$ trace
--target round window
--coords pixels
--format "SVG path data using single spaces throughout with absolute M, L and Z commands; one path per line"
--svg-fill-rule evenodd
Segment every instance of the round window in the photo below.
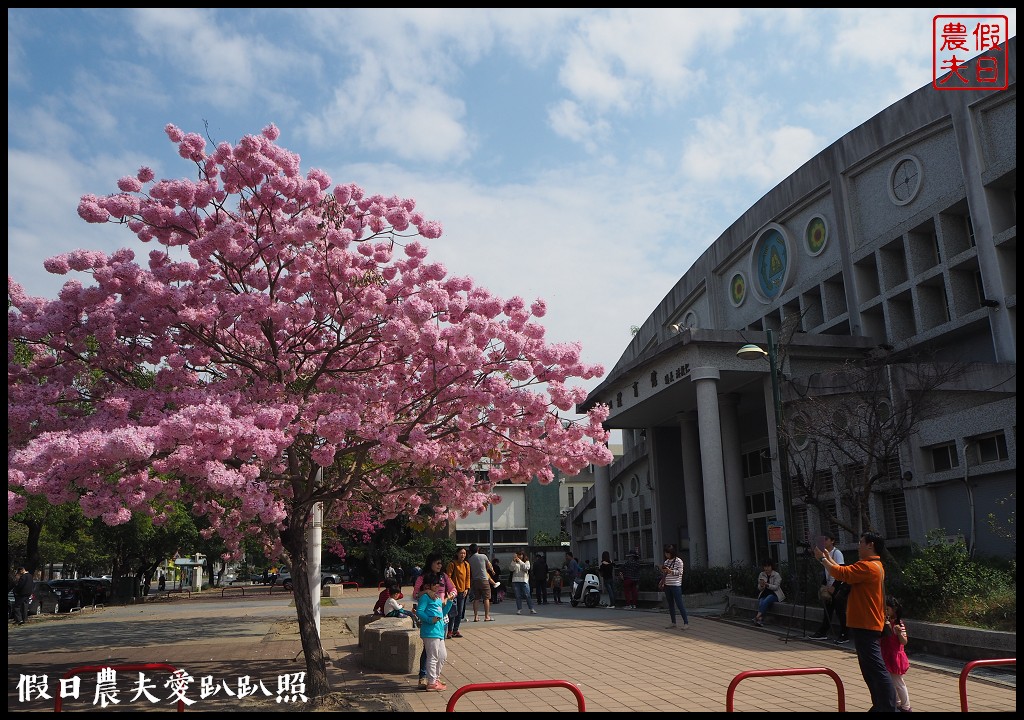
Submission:
M 798 414 L 791 421 L 792 442 L 794 447 L 799 450 L 805 450 L 809 443 L 809 430 L 808 421 L 805 416 Z
M 635 475 L 631 477 L 630 486 L 631 495 L 635 497 L 639 494 L 640 486 L 639 476 Z
M 616 485 L 615 494 L 616 500 L 622 500 L 624 496 L 624 491 L 622 483 Z

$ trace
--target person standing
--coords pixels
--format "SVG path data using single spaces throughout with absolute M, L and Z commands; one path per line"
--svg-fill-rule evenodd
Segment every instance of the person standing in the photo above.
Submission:
M 622 567 L 623 584 L 626 607 L 628 609 L 637 609 L 639 598 L 639 586 L 641 566 L 640 565 L 640 552 L 639 548 L 634 548 L 631 552 L 627 554 L 626 560 Z
M 386 567 L 384 573 L 384 577 L 385 583 L 389 583 L 397 580 L 397 574 L 393 564 L 389 562 Z
M 552 573 L 551 585 L 552 587 L 552 593 L 555 604 L 562 604 L 561 593 L 563 585 L 563 579 L 560 570 L 556 568 Z
M 491 559 L 492 567 L 488 572 L 491 582 L 491 605 L 499 604 L 505 596 L 504 592 L 499 593 L 498 589 L 501 584 L 500 578 L 502 570 L 499 559 L 496 555 Z
M 443 562 L 441 553 L 435 551 L 427 555 L 424 566 L 425 570 L 418 580 L 413 590 L 412 599 L 417 610 L 419 601 L 424 595 L 428 576 L 433 576 L 434 582 L 441 585 L 441 601 L 454 601 L 457 595 L 455 587 L 451 580 L 443 571 Z M 419 676 L 419 683 L 421 687 L 428 684 L 428 660 L 426 646 L 420 655 Z M 449 619 L 446 615 L 443 619 L 443 631 L 442 638 L 450 637 L 450 630 Z M 390 581 L 400 589 L 397 579 Z
M 769 608 L 776 602 L 784 601 L 785 595 L 781 587 L 782 577 L 774 568 L 774 562 L 768 558 L 763 561 L 762 570 L 758 578 L 759 600 L 757 613 L 754 618 L 754 624 L 759 627 L 763 627 L 763 619 Z
M 445 619 L 449 613 L 452 605 L 452 600 L 445 597 L 447 585 L 437 573 L 431 570 L 431 565 L 428 561 L 420 585 L 422 592 L 417 603 L 416 613 L 420 623 L 420 635 L 423 640 L 426 659 L 426 684 L 421 683 L 426 691 L 443 691 L 448 686 L 439 679 L 447 658 L 445 642 Z
M 476 543 L 472 543 L 469 548 L 469 556 L 468 561 L 471 573 L 471 589 L 474 595 L 473 599 L 474 623 L 479 620 L 478 603 L 482 603 L 484 612 L 484 621 L 493 621 L 490 614 L 491 600 L 491 576 L 495 571 L 486 554 L 481 551 Z
M 614 581 L 615 568 L 610 556 L 609 550 L 602 553 L 602 559 L 598 569 L 603 587 L 608 596 L 608 600 L 607 607 L 614 609 L 615 594 Z
M 573 552 L 565 552 L 565 561 L 564 565 L 565 573 L 565 579 L 571 589 L 572 583 L 576 580 L 581 579 L 583 575 L 583 570 L 580 564 L 574 557 Z
M 533 575 L 531 582 L 537 593 L 537 604 L 548 604 L 549 569 L 545 557 L 543 553 L 537 552 L 533 564 Z
M 881 652 L 881 636 L 885 623 L 885 593 L 884 586 L 885 574 L 881 559 L 885 546 L 885 538 L 873 532 L 866 532 L 861 535 L 858 548 L 859 560 L 851 565 L 839 566 L 820 548 L 814 547 L 814 555 L 835 578 L 851 585 L 847 609 L 848 630 L 852 636 L 861 672 L 872 699 L 871 712 L 896 712 L 896 693 Z
M 906 628 L 902 620 L 902 606 L 898 599 L 891 595 L 886 597 L 885 605 L 887 629 L 883 629 L 881 641 L 881 652 L 895 689 L 898 710 L 902 712 L 912 712 L 909 695 L 904 676 L 909 669 L 909 659 L 906 654 L 905 649 L 908 639 Z
M 460 631 L 461 622 L 464 617 L 467 599 L 471 588 L 471 569 L 467 559 L 467 548 L 458 548 L 455 559 L 447 565 L 446 571 L 457 592 L 450 620 L 450 634 L 452 638 L 462 638 L 463 636 Z
M 834 643 L 841 644 L 848 642 L 846 615 L 846 606 L 849 586 L 833 577 L 827 568 L 824 567 L 822 589 L 820 595 L 822 599 L 824 614 L 821 626 L 809 638 L 813 640 L 827 640 L 831 628 L 833 616 L 839 620 L 839 633 Z M 823 536 L 825 553 L 829 554 L 837 566 L 845 563 L 842 551 L 835 546 L 835 535 L 830 533 Z
M 158 585 L 158 590 L 162 592 L 166 590 L 166 575 L 162 570 L 159 574 Z
M 13 588 L 14 602 L 12 612 L 14 621 L 18 625 L 24 625 L 28 616 L 29 606 L 35 585 L 32 575 L 27 571 L 25 567 L 19 567 L 16 572 L 15 583 Z
M 529 583 L 531 564 L 527 556 L 526 550 L 521 550 L 516 551 L 511 562 L 512 582 L 517 608 L 516 614 L 520 615 L 524 598 L 531 614 L 537 614 L 532 601 Z
M 679 559 L 675 544 L 666 544 L 663 549 L 665 558 L 660 569 L 662 576 L 663 588 L 670 613 L 671 623 L 668 628 L 677 629 L 676 612 L 677 607 L 683 620 L 683 630 L 689 629 L 688 616 L 684 605 L 682 593 L 682 582 L 685 565 L 680 557 Z

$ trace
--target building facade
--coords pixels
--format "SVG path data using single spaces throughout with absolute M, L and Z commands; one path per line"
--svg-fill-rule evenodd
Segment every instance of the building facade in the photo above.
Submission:
M 535 479 L 528 483 L 503 482 L 494 486 L 493 493 L 501 499 L 482 513 L 474 513 L 455 522 L 455 540 L 458 546 L 465 547 L 475 542 L 492 557 L 498 557 L 506 570 L 514 552 L 519 549 L 532 547 L 538 533 L 544 533 L 552 537 L 558 537 L 560 530 L 560 484 L 556 482 L 542 484 Z
M 1001 91 L 939 91 L 928 85 L 899 101 L 817 154 L 752 206 L 709 246 L 651 313 L 610 373 L 577 409 L 582 413 L 598 402 L 611 406 L 607 428 L 623 430 L 623 455 L 607 468 L 594 468 L 594 487 L 571 511 L 575 544 L 623 557 L 626 549 L 640 545 L 646 558 L 664 543 L 676 543 L 691 566 L 756 565 L 765 557 L 786 558 L 793 544 L 835 528 L 821 509 L 791 491 L 789 458 L 798 459 L 827 495 L 835 482 L 852 477 L 850 467 L 785 439 L 799 436 L 784 419 L 810 387 L 838 399 L 843 388 L 820 381 L 853 363 L 862 366 L 884 355 L 887 363 L 957 365 L 963 370 L 931 395 L 941 408 L 922 419 L 892 454 L 865 503 L 872 524 L 894 545 L 924 542 L 932 529 L 963 536 L 980 554 L 1013 556 L 1016 547 L 988 525 L 990 513 L 999 525 L 1016 509 L 1016 38 L 1009 40 L 1009 88 Z M 736 354 L 746 343 L 777 352 L 755 363 Z M 828 509 L 858 527 L 838 492 Z M 856 533 L 840 528 L 840 547 L 856 546 Z M 891 398 L 913 389 L 890 378 Z

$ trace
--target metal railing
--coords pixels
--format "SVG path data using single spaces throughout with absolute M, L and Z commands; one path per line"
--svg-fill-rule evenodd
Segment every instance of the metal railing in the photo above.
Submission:
M 967 681 L 969 673 L 975 668 L 981 666 L 1006 665 L 1016 665 L 1016 658 L 1006 658 L 1004 659 L 984 659 L 971 661 L 966 664 L 962 670 L 959 677 L 959 692 L 960 696 L 961 712 L 968 713 L 967 688 Z
M 726 710 L 728 712 L 734 712 L 734 697 L 737 685 L 743 680 L 752 677 L 784 676 L 795 675 L 826 674 L 830 676 L 836 684 L 838 695 L 838 712 L 845 712 L 845 689 L 841 679 L 837 673 L 828 668 L 820 667 L 816 668 L 798 668 L 744 671 L 735 676 L 728 688 Z
M 446 712 L 453 712 L 457 701 L 464 695 L 471 692 L 486 692 L 500 690 L 532 689 L 554 687 L 563 687 L 569 690 L 575 695 L 579 712 L 586 712 L 585 699 L 579 688 L 574 684 L 564 680 L 536 680 L 534 681 L 517 681 L 486 683 L 478 683 L 466 685 L 457 689 L 447 703 Z

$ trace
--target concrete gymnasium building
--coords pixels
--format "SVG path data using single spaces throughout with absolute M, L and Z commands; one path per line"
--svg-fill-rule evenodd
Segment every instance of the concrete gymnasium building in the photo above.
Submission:
M 1004 520 L 1016 508 L 1016 38 L 1009 40 L 1008 90 L 942 91 L 926 85 L 845 135 L 771 190 L 716 239 L 650 314 L 607 377 L 577 409 L 601 402 L 612 407 L 606 426 L 623 430 L 623 455 L 607 468 L 593 468 L 595 484 L 571 511 L 573 549 L 582 559 L 597 559 L 605 549 L 623 560 L 627 549 L 640 546 L 643 558 L 660 560 L 662 543 L 675 543 L 690 566 L 757 565 L 765 557 L 786 558 L 788 549 L 779 536 L 800 541 L 838 527 L 796 491 L 787 507 L 778 437 L 793 438 L 791 459 L 812 452 L 786 424 L 803 388 L 849 361 L 960 363 L 964 371 L 933 394 L 942 407 L 922 421 L 887 461 L 867 503 L 872 525 L 894 545 L 924 542 L 930 529 L 965 538 L 980 554 L 1014 556 L 1016 545 L 989 526 L 989 513 Z M 857 526 L 836 487 L 851 467 L 818 457 L 811 468 L 828 509 Z M 764 348 L 778 348 L 777 381 L 772 382 L 771 362 L 738 358 L 737 349 L 750 342 Z M 838 543 L 844 550 L 856 546 L 857 534 L 841 528 Z M 784 418 L 777 432 L 776 407 Z M 902 392 L 895 380 L 889 392 Z

